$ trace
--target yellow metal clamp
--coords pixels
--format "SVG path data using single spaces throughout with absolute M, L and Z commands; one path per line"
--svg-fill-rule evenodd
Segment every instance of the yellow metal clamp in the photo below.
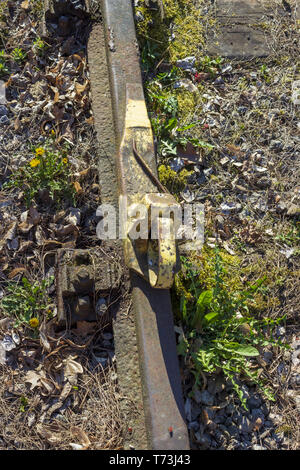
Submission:
M 174 230 L 174 209 L 178 205 L 171 195 L 163 193 L 152 193 L 141 196 L 128 198 L 128 202 L 131 216 L 128 217 L 125 243 L 124 246 L 126 265 L 147 279 L 152 287 L 159 288 L 169 288 L 173 285 L 174 275 L 177 270 L 177 255 L 176 242 Z M 145 238 L 136 238 L 137 233 L 137 229 L 142 230 L 143 222 L 146 226 L 142 236 Z M 145 215 L 140 212 L 141 204 L 145 209 Z
M 151 169 L 147 159 L 154 157 L 153 135 L 144 100 L 135 100 L 130 97 L 130 86 L 127 90 L 127 101 L 124 131 L 122 142 L 120 147 L 119 164 L 122 191 L 123 196 L 127 196 L 127 203 L 130 208 L 131 214 L 128 218 L 126 228 L 126 235 L 124 246 L 125 261 L 128 267 L 144 277 L 153 288 L 167 289 L 172 286 L 175 274 L 179 267 L 179 263 L 176 245 L 176 237 L 174 231 L 174 213 L 179 205 L 171 194 L 167 192 Z M 146 208 L 147 214 L 143 216 L 147 223 L 146 236 L 137 238 L 135 233 L 140 220 L 139 208 L 141 203 Z M 145 194 L 141 194 L 141 189 L 145 190 Z

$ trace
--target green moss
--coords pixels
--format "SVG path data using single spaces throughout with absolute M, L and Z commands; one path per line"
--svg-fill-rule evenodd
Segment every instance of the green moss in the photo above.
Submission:
M 143 16 L 143 21 L 138 21 L 136 27 L 139 41 L 142 48 L 145 39 L 151 39 L 158 45 L 160 52 L 166 60 L 174 64 L 178 60 L 190 55 L 199 56 L 199 53 L 205 41 L 204 36 L 204 28 L 202 19 L 199 14 L 199 7 L 203 0 L 195 2 L 189 2 L 177 0 L 164 0 L 164 19 L 162 20 L 160 12 L 151 10 L 146 5 L 144 0 L 141 3 L 135 10 L 141 12 Z M 170 26 L 174 35 L 173 41 L 169 43 L 170 31 Z
M 220 250 L 220 256 L 225 269 L 224 278 L 224 285 L 230 295 L 237 296 L 244 291 L 246 287 L 254 283 L 259 279 L 265 278 L 262 288 L 254 294 L 253 300 L 249 302 L 249 307 L 258 314 L 262 313 L 279 306 L 280 302 L 278 291 L 279 288 L 284 285 L 288 278 L 298 279 L 299 271 L 292 272 L 287 269 L 283 269 L 272 263 L 269 263 L 262 258 L 259 258 L 256 263 L 252 263 L 247 266 L 243 266 L 243 261 L 241 257 L 237 255 L 230 255 L 226 250 Z M 203 291 L 214 287 L 215 283 L 215 256 L 214 248 L 204 245 L 201 253 L 194 253 L 189 256 L 189 260 L 194 266 L 197 273 L 197 280 Z M 185 286 L 184 275 L 183 271 L 176 276 L 176 281 L 174 285 L 175 291 L 173 295 L 179 299 L 183 294 L 188 300 L 190 294 Z
M 196 107 L 199 103 L 200 99 L 198 93 L 192 92 L 182 89 L 177 89 L 173 91 L 177 98 L 178 104 L 178 117 L 183 125 L 191 116 L 194 112 Z
M 8 11 L 7 7 L 8 1 L 6 0 L 2 1 L 1 0 L 0 7 L 0 21 L 4 21 Z
M 193 172 L 184 169 L 177 173 L 170 168 L 170 166 L 162 164 L 158 168 L 158 172 L 159 178 L 162 183 L 173 195 L 178 196 L 181 191 L 183 190 L 187 183 L 187 177 Z

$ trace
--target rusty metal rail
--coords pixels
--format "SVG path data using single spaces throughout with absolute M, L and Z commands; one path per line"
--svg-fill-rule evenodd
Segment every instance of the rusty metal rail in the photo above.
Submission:
M 123 256 L 129 270 L 132 293 L 132 308 L 114 307 L 112 312 L 119 385 L 129 402 L 136 405 L 136 415 L 125 412 L 125 416 L 134 421 L 134 432 L 124 447 L 129 448 L 161 450 L 189 450 L 189 439 L 186 425 L 169 289 L 172 284 L 175 272 L 179 269 L 178 252 L 174 237 L 167 238 L 161 235 L 164 229 L 173 229 L 173 219 L 169 213 L 179 207 L 171 194 L 166 191 L 157 178 L 157 166 L 152 131 L 145 103 L 131 0 L 99 0 L 103 22 L 94 26 L 89 33 L 88 47 L 95 126 L 101 150 L 98 155 L 102 202 L 118 206 L 118 197 L 127 197 L 130 205 L 141 203 L 152 211 L 156 211 L 154 228 L 148 219 L 148 235 L 151 229 L 157 230 L 158 237 L 153 242 L 149 235 L 145 239 L 133 240 L 131 228 L 134 220 L 126 218 L 126 237 L 123 245 L 124 257 L 121 253 L 120 240 L 105 241 L 105 251 L 113 256 L 106 263 L 96 250 L 61 250 L 57 257 L 57 292 L 60 321 L 65 322 L 69 310 L 72 322 L 78 319 L 93 319 L 96 295 L 119 285 L 120 279 L 111 259 Z M 45 0 L 45 31 L 47 23 L 67 12 L 87 18 L 90 0 L 85 0 L 86 8 L 78 13 L 67 0 Z
M 177 255 L 175 245 L 169 246 L 172 254 L 168 260 L 162 258 L 154 274 L 150 272 L 147 277 L 146 260 L 141 258 L 139 250 L 129 241 L 125 245 L 125 258 L 131 270 L 132 295 L 136 319 L 139 355 L 143 389 L 144 405 L 148 436 L 148 448 L 153 449 L 189 449 L 188 435 L 184 415 L 184 410 L 173 322 L 173 318 L 169 291 L 163 287 L 170 286 L 177 264 Z M 144 199 L 146 194 L 151 200 L 155 199 L 168 205 L 176 203 L 170 195 L 161 195 L 155 180 L 157 176 L 156 161 L 151 128 L 148 118 L 145 104 L 131 0 L 102 0 L 101 5 L 104 22 L 113 107 L 118 149 L 117 160 L 119 193 L 130 197 L 132 201 Z M 134 150 L 141 154 L 146 166 L 154 176 L 153 178 L 138 164 Z M 162 272 L 168 262 L 167 274 Z M 144 252 L 150 249 L 144 246 Z M 150 286 L 161 287 L 156 289 Z

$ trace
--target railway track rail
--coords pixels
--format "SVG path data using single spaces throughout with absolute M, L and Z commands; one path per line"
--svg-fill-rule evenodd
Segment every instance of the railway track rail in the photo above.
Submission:
M 178 253 L 174 240 L 163 239 L 160 234 L 156 243 L 146 240 L 139 242 L 132 239 L 129 233 L 122 246 L 119 240 L 102 241 L 101 246 L 109 250 L 111 256 L 122 256 L 127 267 L 132 301 L 126 315 L 121 304 L 114 310 L 114 333 L 119 384 L 121 391 L 135 403 L 138 411 L 134 419 L 133 431 L 125 440 L 125 448 L 172 449 L 189 449 L 189 441 L 185 419 L 169 289 L 172 285 L 174 274 L 178 268 Z M 111 204 L 117 209 L 119 197 L 126 197 L 130 203 L 142 202 L 148 207 L 155 207 L 163 216 L 157 218 L 158 233 L 173 220 L 163 215 L 177 202 L 164 190 L 157 177 L 155 151 L 152 132 L 145 104 L 131 0 L 102 0 L 100 4 L 102 23 L 94 25 L 90 33 L 88 50 L 94 117 L 99 143 L 99 177 L 101 185 L 102 204 Z M 100 289 L 107 289 L 114 276 L 107 265 L 102 267 L 95 254 L 90 254 L 89 263 L 93 257 L 101 275 L 95 274 Z M 61 252 L 58 256 L 58 286 L 63 286 L 72 275 L 63 268 L 65 258 L 70 256 L 74 259 L 83 253 L 71 253 Z M 46 22 L 51 20 L 52 15 L 63 15 L 63 6 L 62 2 L 46 2 Z M 86 267 L 78 273 L 80 279 L 79 292 L 84 292 L 84 282 L 93 277 Z M 58 298 L 60 320 L 64 321 L 64 289 L 59 287 Z M 85 14 L 85 10 L 78 9 L 71 1 L 75 14 Z M 94 7 L 94 1 L 86 4 L 87 9 Z

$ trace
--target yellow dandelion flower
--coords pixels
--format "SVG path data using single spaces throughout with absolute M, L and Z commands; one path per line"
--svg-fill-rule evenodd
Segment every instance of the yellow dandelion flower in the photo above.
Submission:
M 32 159 L 30 162 L 30 166 L 33 168 L 39 165 L 40 164 L 40 160 L 36 158 Z
M 35 151 L 36 155 L 38 156 L 42 156 L 45 152 L 46 151 L 42 148 L 37 148 Z
M 68 163 L 68 159 L 67 158 L 63 158 L 63 160 L 62 160 L 64 164 L 67 164 Z
M 34 317 L 35 318 L 31 318 L 29 321 L 30 326 L 34 328 L 37 328 L 39 326 L 39 322 L 38 318 Z
M 55 136 L 56 134 L 54 129 L 52 129 L 51 132 L 52 136 Z

